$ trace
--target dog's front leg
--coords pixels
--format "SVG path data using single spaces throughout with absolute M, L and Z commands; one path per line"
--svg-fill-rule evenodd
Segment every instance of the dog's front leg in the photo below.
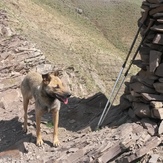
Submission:
M 41 113 L 40 109 L 35 108 L 37 109 L 35 109 L 36 115 L 36 134 L 37 140 L 36 141 L 36 145 L 40 146 L 44 143 L 43 142 L 41 135 L 40 125 L 42 113 Z
M 27 132 L 27 112 L 29 100 L 28 98 L 23 97 L 23 101 L 24 115 L 24 132 Z
M 59 111 L 58 110 L 54 110 L 53 113 L 53 120 L 54 126 L 53 139 L 53 146 L 57 147 L 58 145 L 59 147 L 60 142 L 59 144 L 58 135 L 58 127 L 59 115 Z

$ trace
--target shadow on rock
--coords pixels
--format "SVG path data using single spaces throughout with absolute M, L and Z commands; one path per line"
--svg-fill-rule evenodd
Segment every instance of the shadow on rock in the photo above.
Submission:
M 12 119 L 7 121 L 4 120 L 0 121 L 0 131 L 1 129 L 0 136 L 0 154 L 0 158 L 7 155 L 8 156 L 12 155 L 16 156 L 19 152 L 25 153 L 27 152 L 24 146 L 24 142 L 30 142 L 32 137 L 33 137 L 32 134 L 25 134 L 23 131 L 22 127 L 22 123 L 18 121 L 18 117 L 16 117 Z
M 93 120 L 101 115 L 102 112 L 104 107 L 105 107 L 107 100 L 106 96 L 100 92 L 86 99 L 84 98 L 82 99 L 75 97 L 69 99 L 69 103 L 66 105 L 62 104 L 61 107 L 60 112 L 59 127 L 62 127 L 66 129 L 67 130 L 76 132 L 88 127 Z M 52 114 L 50 113 L 45 113 L 42 118 L 42 122 L 47 124 L 52 124 Z M 32 114 L 34 116 L 30 118 L 30 120 L 35 121 L 34 112 L 32 111 L 28 113 L 31 117 Z
M 62 127 L 70 131 L 77 132 L 91 130 L 95 130 L 97 126 L 99 120 L 104 109 L 108 99 L 107 99 L 105 95 L 100 92 L 90 97 L 81 99 L 82 98 L 73 97 L 69 99 L 69 103 L 67 105 L 61 104 L 59 123 L 59 127 Z M 109 126 L 115 126 L 124 123 L 127 118 L 124 111 L 117 106 L 112 106 L 107 115 L 104 121 L 102 126 L 107 126 L 105 125 L 112 124 Z M 46 124 L 46 126 L 52 127 L 52 114 L 50 113 L 45 113 L 42 117 L 42 123 Z M 30 121 L 32 122 L 32 126 L 35 127 L 35 112 L 36 111 L 32 110 L 28 113 L 29 117 L 28 123 Z
M 60 113 L 60 126 L 72 131 L 83 131 L 85 132 L 95 130 L 99 121 L 103 111 L 108 100 L 105 95 L 100 92 L 86 99 L 71 98 L 69 103 L 70 104 L 66 106 L 64 105 Z M 117 105 L 118 106 L 111 106 L 105 118 L 101 127 L 105 126 L 109 126 L 112 127 L 118 126 L 126 122 L 128 115 L 122 108 L 121 110 L 121 106 Z

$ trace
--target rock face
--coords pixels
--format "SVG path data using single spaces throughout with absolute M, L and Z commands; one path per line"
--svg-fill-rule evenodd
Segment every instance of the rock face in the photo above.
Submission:
M 163 1 L 159 0 L 147 0 L 142 2 L 142 16 L 138 23 L 139 27 L 143 23 L 141 34 L 145 38 L 139 51 L 141 58 L 141 62 L 134 62 L 143 65 L 141 70 L 136 75 L 131 78 L 130 82 L 126 83 L 126 87 L 119 106 L 112 107 L 109 112 L 104 123 L 105 127 L 98 131 L 90 131 L 96 126 L 107 100 L 104 94 L 98 93 L 88 98 L 83 99 L 73 96 L 67 106 L 62 106 L 60 114 L 59 129 L 59 137 L 61 142 L 61 146 L 57 148 L 52 147 L 51 141 L 53 129 L 48 127 L 51 120 L 51 114 L 43 115 L 41 127 L 45 144 L 40 148 L 35 145 L 35 123 L 34 102 L 32 101 L 29 106 L 28 117 L 28 134 L 23 133 L 22 126 L 23 119 L 22 100 L 19 87 L 22 80 L 27 72 L 33 69 L 40 72 L 45 71 L 51 71 L 57 67 L 48 62 L 40 50 L 22 36 L 16 34 L 8 25 L 8 19 L 6 11 L 0 10 L 0 101 L 0 107 L 1 111 L 0 118 L 0 163 L 11 162 L 29 162 L 33 163 L 42 162 L 48 163 L 53 162 L 69 163 L 92 162 L 97 162 L 104 163 L 109 162 L 126 163 L 138 161 L 142 163 L 149 162 L 163 162 L 162 149 L 161 143 L 163 139 L 162 135 L 163 131 L 163 94 L 162 61 L 163 44 L 162 37 L 162 22 L 163 17 L 162 13 L 163 9 L 162 7 Z M 72 84 L 76 79 L 73 67 L 69 67 L 63 69 L 62 74 L 66 77 L 66 81 L 71 85 L 70 89 L 73 91 L 79 88 Z M 150 22 L 150 18 L 155 21 Z

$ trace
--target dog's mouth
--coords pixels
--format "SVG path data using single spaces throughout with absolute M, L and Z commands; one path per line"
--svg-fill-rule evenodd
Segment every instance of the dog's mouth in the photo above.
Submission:
M 61 96 L 57 94 L 56 93 L 56 98 L 65 104 L 68 104 L 68 98 L 66 97 Z

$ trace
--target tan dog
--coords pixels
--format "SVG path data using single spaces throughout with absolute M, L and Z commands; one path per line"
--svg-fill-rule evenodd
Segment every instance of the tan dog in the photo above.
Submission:
M 40 126 L 41 116 L 47 111 L 52 111 L 53 113 L 54 132 L 53 135 L 53 143 L 54 147 L 59 145 L 58 134 L 58 124 L 59 118 L 60 102 L 64 102 L 66 104 L 68 103 L 68 99 L 71 95 L 67 88 L 58 76 L 59 72 L 56 71 L 54 74 L 47 74 L 41 75 L 38 73 L 34 72 L 30 72 L 24 79 L 21 84 L 21 90 L 23 98 L 24 118 L 24 131 L 27 132 L 27 110 L 29 101 L 32 97 L 33 96 L 35 100 L 35 104 L 36 122 L 36 134 L 37 138 L 36 143 L 40 147 L 43 143 L 41 135 Z

